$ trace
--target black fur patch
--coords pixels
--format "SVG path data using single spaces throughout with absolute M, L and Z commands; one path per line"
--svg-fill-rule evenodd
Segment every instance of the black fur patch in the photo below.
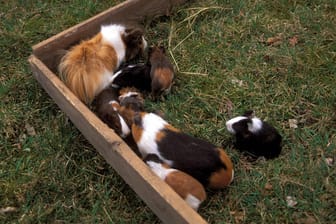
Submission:
M 162 130 L 165 135 L 158 144 L 159 150 L 161 154 L 165 159 L 174 161 L 172 167 L 187 173 L 195 178 L 199 181 L 205 186 L 208 184 L 210 175 L 216 171 L 222 168 L 226 168 L 225 164 L 221 162 L 218 149 L 212 144 L 203 140 L 193 137 L 184 133 L 175 132 L 167 129 Z
M 282 138 L 276 129 L 272 126 L 265 122 L 264 121 L 261 130 L 256 133 L 250 133 L 247 129 L 240 131 L 236 133 L 236 139 L 235 146 L 239 151 L 245 152 L 251 156 L 256 158 L 262 156 L 263 156 L 267 159 L 271 159 L 276 157 L 280 154 L 282 146 L 281 147 Z M 245 125 L 243 121 L 240 125 Z M 236 124 L 240 123 L 242 122 L 239 122 Z
M 148 154 L 144 159 L 145 162 L 152 161 L 158 163 L 163 163 L 163 161 L 155 154 Z
M 142 91 L 146 91 L 150 92 L 151 90 L 151 81 L 150 72 L 151 68 L 150 65 L 146 64 L 135 64 L 134 67 L 130 67 L 126 66 L 121 69 L 121 74 L 118 75 L 113 82 L 113 83 L 121 88 L 124 87 L 134 87 Z

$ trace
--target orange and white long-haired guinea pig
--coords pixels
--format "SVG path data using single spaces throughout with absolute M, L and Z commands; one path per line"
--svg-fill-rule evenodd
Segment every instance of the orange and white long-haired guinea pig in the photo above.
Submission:
M 175 169 L 171 168 L 161 160 L 160 160 L 158 156 L 154 154 L 148 154 L 144 160 L 150 168 L 158 177 L 164 181 L 180 196 L 195 210 L 199 210 L 198 209 L 200 205 L 206 198 L 206 193 L 204 188 L 202 184 L 194 178 L 186 173 Z
M 170 92 L 174 77 L 174 68 L 166 54 L 165 48 L 162 46 L 153 46 L 155 47 L 150 47 L 148 51 L 148 60 L 147 65 L 148 63 L 151 67 L 150 75 L 151 79 L 151 90 L 152 96 L 156 99 L 161 95 L 165 95 L 169 93 Z
M 161 160 L 172 168 L 182 171 L 192 176 L 205 186 L 214 189 L 220 189 L 226 187 L 232 182 L 234 175 L 233 163 L 224 150 L 208 142 L 184 133 L 175 128 L 159 116 L 153 113 L 140 112 L 135 114 L 131 130 L 133 137 L 143 158 L 144 158 L 149 154 L 156 154 Z
M 113 76 L 115 70 L 119 67 L 122 62 L 130 60 L 143 53 L 147 45 L 147 43 L 143 36 L 143 32 L 139 29 L 128 29 L 121 25 L 111 24 L 113 25 L 106 25 L 101 27 L 101 31 L 91 39 L 83 41 L 69 50 L 62 59 L 58 67 L 61 78 L 73 93 L 82 101 L 87 104 L 90 104 L 96 95 L 111 83 L 112 83 L 115 76 Z

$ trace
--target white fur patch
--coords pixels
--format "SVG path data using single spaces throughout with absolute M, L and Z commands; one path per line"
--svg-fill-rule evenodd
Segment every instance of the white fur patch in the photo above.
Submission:
M 111 72 L 107 70 L 105 70 L 101 77 L 100 84 L 99 88 L 97 90 L 96 94 L 97 94 L 107 87 L 113 80 L 114 80 L 113 75 L 114 77 L 113 72 Z
M 115 50 L 117 55 L 118 61 L 117 67 L 124 61 L 126 53 L 126 47 L 122 39 L 122 34 L 126 33 L 125 32 L 125 28 L 124 26 L 112 24 L 112 25 L 101 26 L 101 33 L 103 37 L 103 40 L 110 44 Z
M 120 101 L 127 97 L 137 96 L 140 94 L 137 92 L 131 91 L 126 93 L 125 93 L 119 96 L 119 101 Z
M 120 70 L 118 71 L 111 76 L 110 75 L 109 83 L 113 83 L 114 79 L 118 77 L 122 72 L 122 70 Z
M 173 162 L 162 157 L 158 149 L 158 146 L 156 141 L 156 137 L 159 131 L 163 129 L 168 123 L 159 116 L 153 113 L 149 113 L 143 116 L 142 119 L 142 123 L 143 131 L 139 142 L 137 142 L 137 143 L 139 150 L 143 157 L 144 157 L 148 154 L 154 154 L 156 155 L 162 160 L 170 166 L 171 166 Z
M 240 116 L 233 118 L 226 122 L 226 126 L 228 131 L 233 134 L 236 134 L 236 132 L 233 128 L 232 126 L 237 122 L 241 121 L 242 120 L 247 119 L 247 117 L 243 116 Z
M 185 200 L 193 209 L 197 211 L 201 202 L 199 199 L 194 196 L 190 194 L 188 194 L 186 198 L 185 199 Z
M 121 137 L 123 138 L 127 137 L 130 133 L 131 132 L 130 129 L 123 118 L 118 114 L 118 116 L 120 120 L 122 132 Z
M 162 166 L 162 164 L 154 162 L 155 161 L 148 161 L 146 162 L 151 169 L 160 179 L 165 180 L 168 175 L 172 172 L 176 170 L 172 169 L 169 169 Z
M 148 45 L 147 42 L 143 36 L 142 38 L 144 49 L 146 49 Z
M 252 117 L 252 124 L 249 123 L 248 126 L 248 130 L 253 133 L 256 133 L 262 129 L 262 124 L 263 122 L 258 118 L 254 117 L 253 119 Z

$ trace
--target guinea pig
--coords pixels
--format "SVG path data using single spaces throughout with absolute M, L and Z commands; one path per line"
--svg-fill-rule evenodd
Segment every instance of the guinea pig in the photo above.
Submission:
M 77 45 L 73 46 L 62 58 L 58 68 L 61 78 L 71 91 L 83 102 L 89 105 L 96 95 L 112 83 L 115 77 L 114 73 L 122 62 L 130 60 L 144 53 L 147 43 L 143 36 L 143 32 L 138 29 L 128 29 L 124 26 L 115 24 L 101 26 L 100 32 L 90 39 L 83 41 Z
M 156 99 L 160 96 L 168 94 L 170 92 L 174 77 L 174 70 L 173 66 L 168 58 L 165 53 L 165 49 L 163 46 L 157 47 L 159 46 L 155 46 L 148 49 L 148 62 L 146 62 L 150 65 L 151 69 L 150 73 L 151 81 L 151 93 L 155 100 Z
M 204 188 L 202 184 L 194 178 L 186 173 L 176 169 L 171 168 L 161 160 L 157 155 L 153 154 L 149 154 L 145 157 L 144 161 L 157 176 L 164 181 L 181 197 L 195 210 L 197 211 L 200 205 L 206 198 L 206 193 Z
M 125 139 L 130 133 L 130 128 L 127 124 L 123 118 L 114 108 L 112 104 L 114 102 L 118 99 L 119 95 L 119 90 L 113 87 L 109 86 L 102 91 L 98 94 L 94 101 L 94 110 L 98 117 L 106 124 L 112 129 L 120 136 Z
M 136 90 L 138 89 L 127 87 L 120 90 L 118 98 L 119 102 L 116 100 L 114 100 L 110 102 L 114 110 L 120 114 L 123 118 L 128 126 L 131 127 L 135 113 L 144 111 L 144 100 L 141 93 Z
M 128 65 L 123 67 L 115 73 L 116 77 L 113 81 L 113 85 L 119 87 L 119 88 L 126 87 L 134 87 L 141 91 L 151 92 L 151 79 L 150 75 L 151 67 L 147 63 L 145 64 L 134 64 Z
M 233 118 L 226 122 L 227 130 L 231 133 L 235 135 L 235 147 L 240 151 L 246 153 L 254 158 L 263 156 L 267 159 L 271 159 L 277 157 L 280 153 L 282 148 L 281 144 L 282 138 L 278 131 L 272 126 L 266 122 L 258 118 L 253 115 L 253 111 L 248 111 L 244 113 L 244 115 Z
M 169 165 L 172 169 L 177 169 L 190 175 L 199 181 L 204 186 L 214 189 L 218 189 L 226 187 L 232 182 L 234 175 L 233 165 L 229 157 L 223 149 L 218 148 L 214 145 L 208 142 L 186 134 L 175 128 L 158 115 L 152 113 L 138 112 L 134 114 L 133 123 L 131 127 L 132 136 L 135 141 L 142 156 L 144 158 L 149 154 L 155 154 L 165 163 Z

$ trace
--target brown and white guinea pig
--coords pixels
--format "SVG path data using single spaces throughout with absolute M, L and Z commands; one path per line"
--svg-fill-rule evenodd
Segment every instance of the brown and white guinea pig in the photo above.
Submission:
M 153 46 L 155 47 L 150 47 L 148 51 L 148 62 L 147 62 L 151 67 L 150 76 L 152 80 L 151 83 L 151 92 L 154 99 L 157 99 L 159 96 L 168 94 L 170 92 L 174 77 L 174 69 L 168 57 L 167 58 L 165 48 L 162 46 Z
M 119 94 L 119 89 L 117 89 L 111 86 L 109 86 L 106 88 L 97 95 L 95 99 L 93 104 L 95 113 L 96 113 L 99 118 L 119 135 L 123 138 L 126 138 L 130 133 L 130 128 L 127 124 L 123 118 L 116 110 L 113 106 L 112 104 L 118 100 Z
M 73 93 L 82 101 L 87 104 L 90 104 L 96 95 L 111 83 L 116 76 L 113 76 L 114 72 L 119 67 L 122 62 L 130 60 L 143 53 L 147 45 L 147 43 L 143 36 L 143 32 L 138 29 L 127 29 L 125 26 L 113 24 L 111 25 L 105 25 L 101 26 L 101 31 L 91 39 L 83 41 L 69 50 L 62 59 L 58 67 L 61 78 Z
M 235 147 L 240 151 L 246 153 L 251 156 L 255 158 L 263 156 L 267 159 L 271 159 L 276 157 L 280 154 L 282 146 L 281 147 L 282 138 L 278 131 L 272 126 L 266 122 L 258 118 L 253 115 L 253 111 L 248 111 L 244 113 L 244 115 L 233 118 L 226 122 L 227 130 L 231 133 L 235 135 Z
M 195 210 L 197 211 L 200 205 L 206 198 L 206 193 L 204 188 L 202 184 L 194 178 L 186 173 L 176 169 L 171 168 L 160 159 L 157 155 L 153 154 L 149 154 L 145 157 L 144 161 L 157 176 L 164 181 L 181 197 Z
M 113 85 L 120 88 L 125 87 L 134 87 L 139 90 L 142 91 L 150 92 L 151 90 L 151 80 L 150 73 L 151 69 L 150 65 L 146 64 L 138 63 L 140 64 L 130 64 L 125 66 L 118 70 L 115 74 L 115 78 L 113 82 Z
M 135 114 L 131 128 L 132 134 L 133 137 L 143 158 L 144 158 L 149 154 L 155 154 L 165 163 L 171 167 L 187 173 L 196 179 L 205 186 L 214 189 L 218 189 L 226 187 L 232 182 L 234 175 L 233 165 L 229 157 L 223 149 L 218 148 L 214 145 L 206 141 L 188 135 L 175 128 L 158 115 L 151 113 L 141 112 Z

